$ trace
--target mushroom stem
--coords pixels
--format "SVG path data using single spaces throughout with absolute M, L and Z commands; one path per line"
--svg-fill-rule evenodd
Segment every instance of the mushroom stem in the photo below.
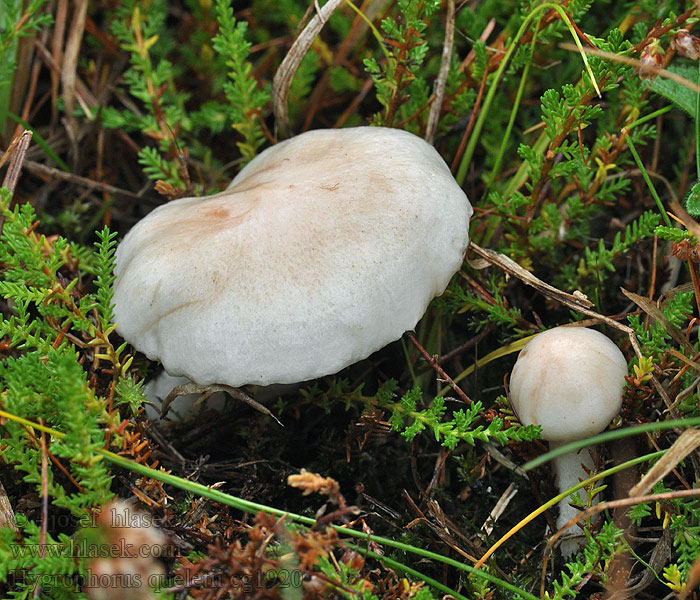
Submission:
M 592 455 L 593 448 L 583 448 L 577 452 L 571 452 L 558 457 L 553 460 L 555 477 L 560 493 L 576 485 L 582 480 L 588 478 L 588 472 L 594 468 L 594 461 Z M 560 501 L 558 505 L 559 513 L 556 523 L 557 529 L 563 528 L 568 522 L 579 513 L 579 509 L 571 505 L 568 497 Z M 567 556 L 578 550 L 578 545 L 575 539 L 564 539 L 561 545 L 562 555 Z M 550 442 L 550 450 L 554 450 L 570 442 Z M 582 488 L 576 492 L 584 506 L 587 498 Z M 573 531 L 568 534 L 575 535 Z
M 542 437 L 550 441 L 550 448 L 560 447 L 564 443 L 583 439 L 602 432 L 620 410 L 627 371 L 627 361 L 617 346 L 606 336 L 595 330 L 578 327 L 557 327 L 538 335 L 521 350 L 511 375 L 510 397 L 513 408 L 523 424 L 539 424 L 542 428 Z M 590 450 L 585 449 L 579 452 L 565 455 L 556 460 L 554 469 L 559 489 L 565 491 L 587 477 L 583 465 L 590 469 L 594 467 Z M 577 514 L 577 509 L 570 507 L 567 499 L 560 501 L 557 528 L 560 529 Z M 562 554 L 566 556 L 577 550 L 576 540 L 572 539 L 561 547 Z M 585 496 L 579 492 L 579 498 L 583 500 Z

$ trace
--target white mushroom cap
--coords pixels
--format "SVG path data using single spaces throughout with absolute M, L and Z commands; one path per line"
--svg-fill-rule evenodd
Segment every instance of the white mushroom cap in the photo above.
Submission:
M 432 298 L 443 292 L 453 274 L 460 268 L 468 241 L 468 227 L 473 208 L 434 147 L 408 132 L 384 128 L 360 127 L 348 129 L 312 131 L 282 142 L 261 153 L 242 170 L 226 191 L 209 197 L 180 199 L 159 207 L 134 226 L 117 249 L 114 288 L 115 319 L 120 334 L 151 359 L 160 359 L 169 374 L 186 376 L 200 384 L 218 383 L 227 385 L 292 383 L 334 373 L 378 350 L 415 326 Z
M 510 394 L 512 406 L 523 424 L 538 424 L 542 426 L 542 437 L 548 440 L 560 442 L 577 440 L 599 433 L 606 427 L 621 408 L 624 377 L 627 373 L 627 363 L 621 351 L 608 337 L 595 330 L 578 327 L 556 327 L 538 335 L 523 348 L 518 357 L 510 378 Z

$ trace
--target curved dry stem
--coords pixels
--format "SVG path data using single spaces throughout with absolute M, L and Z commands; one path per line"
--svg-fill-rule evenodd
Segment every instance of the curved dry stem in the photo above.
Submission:
M 316 37 L 332 14 L 345 0 L 329 0 L 322 8 L 317 9 L 316 13 L 292 45 L 279 67 L 273 79 L 272 90 L 272 105 L 277 125 L 285 137 L 289 135 L 289 128 L 287 104 L 287 96 L 294 76 L 302 60 Z
M 434 93 L 426 128 L 425 140 L 432 145 L 434 141 L 443 101 L 452 53 L 454 35 L 455 13 L 455 0 L 448 0 L 445 31 L 445 36 L 440 68 L 438 76 L 435 82 Z

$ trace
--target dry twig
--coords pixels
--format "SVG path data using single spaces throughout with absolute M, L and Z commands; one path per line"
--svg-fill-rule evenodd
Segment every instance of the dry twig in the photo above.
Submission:
M 434 141 L 442 106 L 452 53 L 454 34 L 455 8 L 455 0 L 448 0 L 445 30 L 445 37 L 439 73 L 434 86 L 434 93 L 427 124 L 425 137 L 426 141 L 432 145 Z
M 287 104 L 287 98 L 291 83 L 298 67 L 309 48 L 327 20 L 332 14 L 345 0 L 329 0 L 323 7 L 319 9 L 295 41 L 280 65 L 273 79 L 272 90 L 272 98 L 273 110 L 278 127 L 285 136 L 289 136 L 289 128 Z

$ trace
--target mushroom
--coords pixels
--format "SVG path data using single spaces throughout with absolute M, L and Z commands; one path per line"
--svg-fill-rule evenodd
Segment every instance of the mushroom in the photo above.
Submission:
M 579 327 L 556 327 L 538 335 L 523 348 L 512 371 L 510 381 L 510 399 L 513 408 L 522 423 L 541 425 L 543 438 L 549 441 L 551 449 L 597 434 L 604 430 L 621 408 L 623 388 L 627 371 L 627 362 L 619 348 L 606 336 L 595 330 Z M 560 493 L 587 477 L 585 467 L 590 470 L 593 466 L 590 452 L 585 449 L 578 453 L 568 453 L 554 460 L 554 470 Z M 557 526 L 560 530 L 579 511 L 565 500 L 559 503 Z M 569 554 L 577 548 L 575 544 L 562 544 L 562 553 Z
M 183 198 L 158 207 L 133 227 L 116 250 L 114 310 L 118 333 L 151 359 L 159 359 L 170 375 L 185 376 L 200 385 L 223 384 L 236 387 L 247 384 L 295 383 L 331 374 L 370 355 L 414 327 L 432 298 L 443 292 L 453 274 L 460 268 L 467 243 L 472 206 L 436 150 L 423 140 L 405 131 L 375 127 L 310 131 L 269 148 L 244 167 L 225 191 L 208 197 Z

